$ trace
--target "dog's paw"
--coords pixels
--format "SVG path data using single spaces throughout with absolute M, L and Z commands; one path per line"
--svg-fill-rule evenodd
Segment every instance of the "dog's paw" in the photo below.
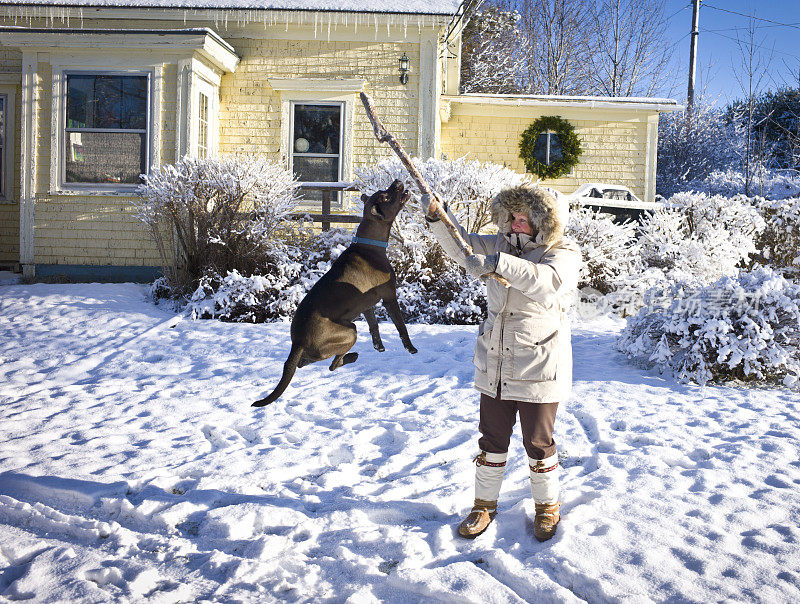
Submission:
M 404 347 L 412 354 L 416 354 L 418 351 L 413 345 L 409 344 Z
M 374 342 L 373 347 L 379 352 L 384 352 L 385 350 L 385 348 L 382 343 L 376 344 Z
M 253 402 L 251 406 L 254 407 L 262 407 L 267 405 L 271 403 L 272 401 L 268 399 L 270 398 L 265 398 L 257 401 Z

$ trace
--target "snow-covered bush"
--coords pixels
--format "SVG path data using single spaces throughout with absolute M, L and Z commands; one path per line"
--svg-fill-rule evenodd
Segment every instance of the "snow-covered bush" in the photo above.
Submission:
M 723 171 L 739 168 L 744 151 L 745 139 L 741 123 L 726 114 L 725 110 L 701 103 L 696 103 L 693 116 L 690 120 L 686 112 L 663 112 L 659 117 L 658 153 L 657 162 L 657 181 L 660 194 L 667 197 L 681 191 L 706 189 L 698 186 L 714 171 Z
M 428 184 L 448 206 L 463 227 L 470 232 L 478 232 L 491 223 L 491 200 L 501 189 L 531 182 L 530 176 L 519 174 L 501 165 L 464 158 L 453 160 L 438 160 L 431 158 L 425 161 L 413 157 L 413 163 Z M 355 181 L 360 190 L 368 196 L 378 190 L 385 189 L 396 179 L 401 180 L 406 188 L 412 192 L 414 203 L 409 203 L 406 209 L 395 222 L 395 229 L 404 241 L 425 239 L 423 214 L 418 204 L 420 191 L 399 158 L 381 160 L 377 165 L 354 169 Z
M 756 250 L 755 240 L 765 227 L 764 220 L 746 197 L 740 196 L 728 198 L 697 193 L 680 193 L 667 200 L 667 209 L 657 211 L 641 222 L 639 233 L 639 241 L 643 266 L 661 269 L 672 280 L 683 280 L 694 278 L 706 284 L 714 281 L 725 275 L 736 275 L 737 267 L 745 263 Z
M 785 271 L 786 275 L 800 276 L 800 196 L 791 199 L 773 200 L 768 200 L 761 198 L 753 198 L 753 203 L 766 221 L 766 227 L 759 237 L 757 243 L 758 250 L 757 261 L 763 264 L 769 264 L 775 268 Z
M 159 250 L 168 280 L 173 288 L 181 292 L 191 291 L 203 275 L 213 272 L 222 275 L 234 270 L 244 274 L 258 274 L 266 259 L 265 252 L 275 246 L 282 247 L 290 224 L 288 218 L 298 205 L 297 184 L 290 172 L 276 162 L 257 155 L 231 155 L 204 159 L 184 158 L 174 165 L 164 165 L 143 176 L 144 182 L 137 191 L 137 218 L 147 225 Z M 173 255 L 173 233 L 178 252 Z
M 800 284 L 794 283 L 768 268 L 760 268 L 750 272 L 742 272 L 736 277 L 725 277 L 710 285 L 700 287 L 680 281 L 650 291 L 648 305 L 629 321 L 617 341 L 617 348 L 639 364 L 665 372 L 673 372 L 682 382 L 693 381 L 701 384 L 732 379 L 747 381 L 782 381 L 785 385 L 797 387 L 800 376 Z
M 320 277 L 330 269 L 332 263 L 350 244 L 352 233 L 342 229 L 335 229 L 317 235 L 307 240 L 303 246 L 288 246 L 270 258 L 268 270 L 259 275 L 246 277 L 233 270 L 224 277 L 212 272 L 204 275 L 189 301 L 188 310 L 194 318 L 217 318 L 224 321 L 247 322 L 267 322 L 291 319 L 299 303 Z M 416 254 L 410 254 L 408 247 L 392 242 L 387 252 L 398 276 L 398 300 L 406 322 L 453 324 L 477 324 L 486 312 L 486 290 L 482 283 L 471 278 L 439 248 L 438 253 L 432 245 L 428 257 L 421 258 Z M 386 312 L 379 303 L 375 314 L 380 318 L 387 318 Z
M 576 241 L 581 248 L 583 261 L 579 276 L 579 288 L 590 288 L 602 294 L 607 294 L 617 290 L 625 281 L 629 275 L 638 273 L 641 269 L 638 244 L 635 237 L 636 225 L 632 223 L 618 224 L 614 222 L 611 215 L 595 212 L 587 207 L 570 212 L 566 235 Z
M 341 229 L 334 229 L 317 235 L 306 240 L 303 245 L 287 245 L 281 248 L 273 248 L 267 252 L 267 260 L 260 275 L 243 276 L 236 270 L 222 276 L 212 270 L 202 276 L 197 287 L 189 299 L 188 310 L 194 318 L 216 318 L 227 321 L 242 322 L 266 322 L 290 319 L 294 314 L 298 304 L 321 276 L 328 271 L 332 263 L 349 245 L 352 234 Z
M 797 196 L 800 192 L 800 174 L 790 171 L 775 171 L 758 168 L 751 177 L 751 190 L 754 194 L 772 199 L 780 199 Z M 684 189 L 704 192 L 713 195 L 731 196 L 744 194 L 746 183 L 745 175 L 740 171 L 733 169 L 713 170 L 706 176 L 700 179 L 683 183 Z

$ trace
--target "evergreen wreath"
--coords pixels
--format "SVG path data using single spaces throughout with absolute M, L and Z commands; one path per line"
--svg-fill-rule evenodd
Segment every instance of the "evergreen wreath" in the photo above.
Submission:
M 542 116 L 534 121 L 522 132 L 519 145 L 520 151 L 519 155 L 525 164 L 526 170 L 544 179 L 557 178 L 566 174 L 577 164 L 583 151 L 579 139 L 570 123 L 559 116 Z M 535 158 L 535 146 L 539 136 L 549 130 L 558 135 L 562 153 L 561 159 L 547 165 Z

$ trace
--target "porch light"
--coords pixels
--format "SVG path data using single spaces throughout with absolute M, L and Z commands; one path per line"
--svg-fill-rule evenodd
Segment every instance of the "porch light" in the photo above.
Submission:
M 399 65 L 400 81 L 403 85 L 407 84 L 408 80 L 409 65 L 410 61 L 405 52 L 399 60 Z

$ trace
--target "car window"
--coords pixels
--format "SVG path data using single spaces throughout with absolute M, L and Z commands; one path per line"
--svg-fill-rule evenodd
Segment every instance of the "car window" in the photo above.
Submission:
M 603 198 L 608 199 L 621 200 L 625 200 L 626 192 L 621 190 L 608 189 L 603 192 Z

